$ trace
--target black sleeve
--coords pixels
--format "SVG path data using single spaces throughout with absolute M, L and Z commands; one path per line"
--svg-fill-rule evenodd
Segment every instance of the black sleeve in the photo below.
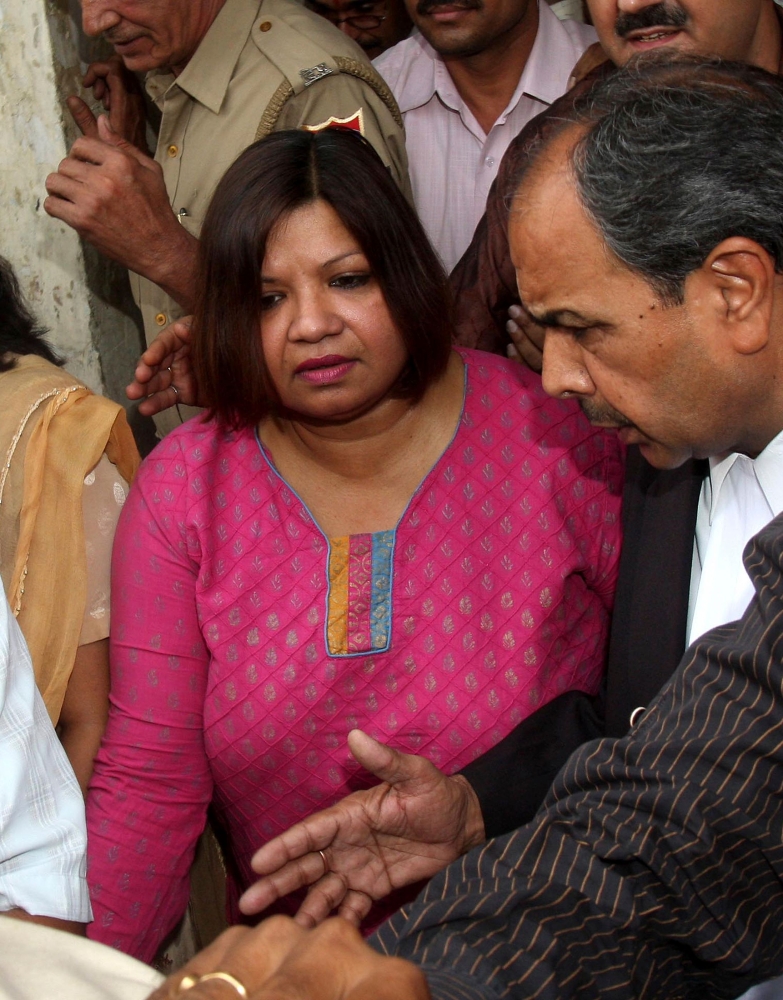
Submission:
M 487 837 L 494 837 L 508 832 L 526 823 L 535 815 L 554 779 L 573 751 L 585 742 L 603 735 L 603 697 L 590 697 L 578 691 L 569 691 L 547 703 L 517 726 L 505 739 L 462 770 L 461 774 L 470 782 L 480 802 Z

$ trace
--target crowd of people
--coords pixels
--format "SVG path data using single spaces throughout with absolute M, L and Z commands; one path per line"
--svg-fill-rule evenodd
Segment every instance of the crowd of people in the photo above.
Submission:
M 148 341 L 127 394 L 156 419 L 161 443 L 141 462 L 123 409 L 73 379 L 23 301 L 10 261 L 0 261 L 0 559 L 0 998 L 57 991 L 67 997 L 331 1000 L 783 996 L 783 808 L 783 81 L 783 8 L 767 0 L 531 0 L 81 0 L 83 29 L 113 45 L 115 55 L 91 66 L 69 108 L 83 135 L 48 178 L 45 210 L 128 270 Z M 180 926 L 191 897 L 234 926 L 163 978 L 151 969 Z M 196 846 L 209 824 L 219 842 L 225 892 L 197 891 Z M 149 150 L 148 100 L 159 110 L 155 151 Z

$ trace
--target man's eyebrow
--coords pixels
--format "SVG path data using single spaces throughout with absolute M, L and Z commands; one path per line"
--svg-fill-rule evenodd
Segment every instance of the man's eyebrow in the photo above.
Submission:
M 523 310 L 539 325 L 546 328 L 567 327 L 582 327 L 596 325 L 595 321 L 588 318 L 577 312 L 568 309 L 548 311 L 541 313 L 531 310 L 525 303 L 521 303 Z

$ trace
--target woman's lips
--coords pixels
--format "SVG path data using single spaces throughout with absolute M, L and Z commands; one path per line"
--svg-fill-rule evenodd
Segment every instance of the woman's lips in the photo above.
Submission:
M 311 384 L 320 385 L 325 385 L 341 380 L 356 363 L 356 361 L 342 356 L 330 355 L 324 357 L 309 359 L 298 366 L 294 373 Z

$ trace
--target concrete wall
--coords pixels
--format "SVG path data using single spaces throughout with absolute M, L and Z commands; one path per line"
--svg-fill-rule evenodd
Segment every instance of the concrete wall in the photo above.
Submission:
M 3 139 L 0 143 L 0 253 L 12 261 L 33 312 L 50 331 L 50 339 L 67 360 L 67 368 L 95 389 L 125 404 L 124 390 L 141 345 L 141 326 L 124 270 L 101 258 L 68 227 L 50 218 L 43 210 L 46 177 L 64 157 L 77 134 L 64 103 L 65 96 L 79 91 L 79 82 L 88 62 L 100 54 L 96 44 L 81 36 L 77 0 L 0 0 L 0 117 Z M 142 436 L 150 430 L 141 423 Z

